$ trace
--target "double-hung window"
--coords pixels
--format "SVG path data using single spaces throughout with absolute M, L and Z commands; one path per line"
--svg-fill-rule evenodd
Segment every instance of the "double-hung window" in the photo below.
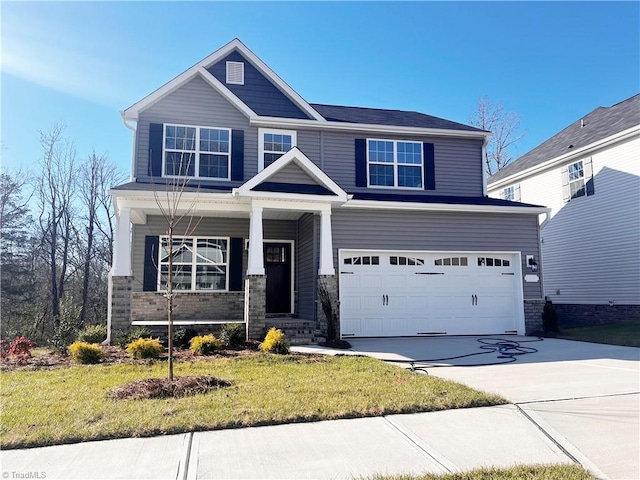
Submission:
M 570 198 L 572 199 L 586 195 L 584 170 L 583 161 L 579 161 L 569 165 L 568 170 L 569 188 Z
M 418 189 L 423 189 L 424 167 L 422 142 L 388 140 L 367 139 L 368 186 L 413 188 Z
M 184 176 L 200 178 L 230 180 L 231 129 L 189 126 L 165 124 L 164 129 L 164 175 L 169 177 L 178 176 Z
M 504 200 L 513 201 L 515 201 L 515 188 L 514 186 L 510 186 L 506 188 L 503 191 Z
M 160 290 L 167 290 L 169 274 L 169 260 L 172 259 L 172 282 L 174 290 L 191 291 L 228 291 L 228 238 L 182 237 L 174 237 L 170 243 L 168 236 L 160 237 L 159 266 L 158 270 L 159 276 L 158 284 Z
M 263 169 L 275 161 L 294 146 L 296 146 L 296 131 L 259 129 L 259 170 Z

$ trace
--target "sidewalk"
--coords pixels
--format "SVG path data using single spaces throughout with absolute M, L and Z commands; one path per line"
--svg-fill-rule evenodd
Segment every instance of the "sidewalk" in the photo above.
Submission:
M 572 463 L 572 459 L 513 405 L 403 415 L 306 423 L 193 433 L 149 438 L 111 440 L 1 452 L 3 478 L 94 479 L 348 479 L 377 474 L 442 473 L 484 466 L 510 466 L 516 464 L 547 463 Z M 586 458 L 578 458 L 585 465 L 590 465 Z

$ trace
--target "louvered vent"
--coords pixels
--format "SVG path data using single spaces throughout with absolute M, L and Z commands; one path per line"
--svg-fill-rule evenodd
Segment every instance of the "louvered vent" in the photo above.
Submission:
M 226 64 L 226 84 L 233 84 L 244 85 L 244 62 L 235 62 L 227 61 Z

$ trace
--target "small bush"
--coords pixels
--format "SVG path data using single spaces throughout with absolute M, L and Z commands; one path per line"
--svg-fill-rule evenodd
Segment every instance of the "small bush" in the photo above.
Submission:
M 10 344 L 8 352 L 10 356 L 23 356 L 31 357 L 31 350 L 35 345 L 35 343 L 23 336 L 17 336 Z
M 189 328 L 179 328 L 174 330 L 173 338 L 173 342 L 174 346 L 181 348 L 186 349 L 190 347 L 190 340 L 199 334 L 197 331 Z
M 190 341 L 190 348 L 194 353 L 202 355 L 209 355 L 213 353 L 222 347 L 222 342 L 212 334 L 202 335 L 193 337 Z
M 70 344 L 74 342 L 77 336 L 77 328 L 75 320 L 61 314 L 59 326 L 55 331 L 49 342 L 50 346 L 56 351 L 62 355 L 66 355 Z
M 83 328 L 78 334 L 76 340 L 79 342 L 85 342 L 91 344 L 100 343 L 106 339 L 107 335 L 107 329 L 106 325 L 88 325 Z
M 220 333 L 220 339 L 222 342 L 224 344 L 231 347 L 239 347 L 244 343 L 245 339 L 245 328 L 244 324 L 234 323 L 232 324 L 226 324 L 222 326 Z
M 104 353 L 101 347 L 97 344 L 92 344 L 82 341 L 77 341 L 68 347 L 68 353 L 75 362 L 83 364 L 98 364 L 104 357 Z
M 138 326 L 130 329 L 126 331 L 122 331 L 122 330 L 118 332 L 118 344 L 121 348 L 125 349 L 131 343 L 136 340 L 140 338 L 151 338 L 151 332 L 148 328 Z
M 127 353 L 135 359 L 158 358 L 163 351 L 163 348 L 160 342 L 159 338 L 155 339 L 149 338 L 139 338 L 128 344 L 126 348 Z
M 261 351 L 266 352 L 281 354 L 288 354 L 290 346 L 286 339 L 285 334 L 279 329 L 272 327 L 268 332 L 265 338 L 264 342 L 261 343 L 259 347 Z

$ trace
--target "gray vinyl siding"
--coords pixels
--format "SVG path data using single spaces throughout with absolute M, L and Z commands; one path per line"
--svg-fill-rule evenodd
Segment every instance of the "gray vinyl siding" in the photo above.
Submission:
M 238 52 L 231 53 L 226 57 L 210 67 L 208 71 L 255 112 L 259 115 L 266 116 L 305 119 L 310 118 Z M 244 62 L 244 85 L 226 83 L 226 61 Z
M 417 212 L 394 210 L 375 210 L 345 209 L 334 210 L 332 217 L 333 242 L 336 266 L 338 266 L 338 249 L 358 249 L 448 251 L 522 251 L 522 274 L 531 273 L 524 266 L 525 255 L 533 255 L 540 260 L 537 215 L 474 213 L 465 213 Z M 528 283 L 524 282 L 524 299 L 542 299 L 542 283 Z
M 240 129 L 245 130 L 244 147 L 244 179 L 250 179 L 257 171 L 257 159 L 258 143 L 257 128 L 250 127 L 248 119 L 236 108 L 224 98 L 201 78 L 197 77 L 178 89 L 169 94 L 140 113 L 137 129 L 136 140 L 136 176 L 139 181 L 149 181 L 149 124 L 154 123 L 171 123 L 187 125 Z M 238 186 L 243 182 L 206 181 L 207 184 Z
M 323 140 L 323 157 L 324 171 L 347 192 L 369 191 L 367 192 L 414 194 L 465 196 L 482 196 L 482 140 L 472 139 L 448 138 L 417 136 L 404 136 L 377 134 L 373 135 L 331 132 L 325 132 Z M 406 140 L 433 143 L 435 156 L 435 190 L 428 190 L 364 188 L 355 186 L 355 138 L 374 138 L 396 140 Z
M 318 166 L 320 166 L 321 148 L 320 132 L 309 130 L 297 130 L 297 146 L 312 162 Z
M 268 181 L 273 182 L 297 184 L 314 185 L 319 184 L 297 165 L 293 163 L 290 163 L 269 178 Z
M 188 231 L 191 236 L 228 237 L 237 237 L 245 239 L 249 238 L 249 219 L 216 217 L 217 218 L 204 217 L 198 221 L 199 217 L 193 219 L 191 226 L 187 231 L 188 220 L 183 222 L 175 229 L 179 232 Z M 160 216 L 149 216 L 145 225 L 133 225 L 132 256 L 132 271 L 134 278 L 133 291 L 142 291 L 144 266 L 145 236 L 151 235 L 155 236 L 164 235 L 166 231 L 166 221 Z M 281 220 L 263 220 L 263 227 L 264 238 L 278 240 L 297 240 L 297 222 Z M 247 261 L 247 254 L 245 250 L 243 262 L 243 275 L 246 271 Z
M 298 255 L 297 259 L 298 297 L 298 314 L 299 318 L 307 320 L 315 320 L 315 302 L 317 270 L 318 270 L 317 259 L 316 224 L 316 217 L 312 214 L 305 214 L 298 222 L 298 244 L 297 249 Z

